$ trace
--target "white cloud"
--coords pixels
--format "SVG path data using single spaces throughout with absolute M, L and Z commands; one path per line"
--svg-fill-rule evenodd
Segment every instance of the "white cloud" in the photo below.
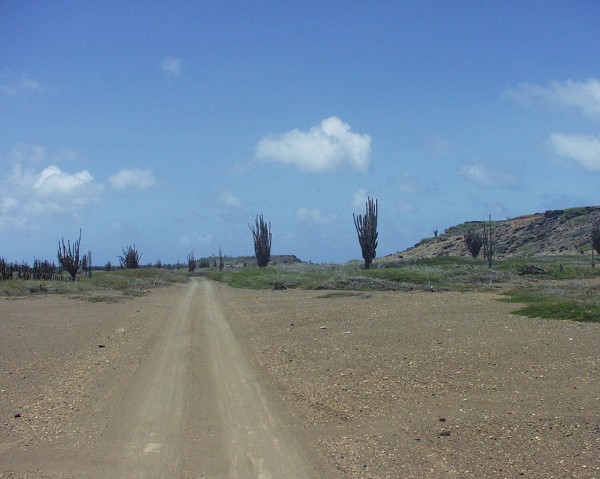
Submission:
M 497 167 L 487 165 L 480 163 L 474 164 L 466 164 L 461 167 L 461 172 L 465 178 L 483 188 L 500 188 L 514 185 L 515 179 L 509 174 Z
M 236 195 L 229 191 L 225 190 L 219 194 L 218 201 L 220 204 L 228 208 L 236 209 L 241 207 L 242 203 L 240 199 Z
M 123 169 L 111 176 L 108 180 L 112 187 L 117 190 L 128 189 L 145 190 L 150 188 L 155 185 L 156 181 L 151 169 L 134 169 Z
M 514 88 L 509 90 L 508 94 L 525 106 L 529 106 L 536 102 L 553 106 L 576 108 L 588 116 L 593 117 L 600 116 L 600 79 L 590 78 L 583 82 L 570 80 L 562 81 L 550 81 L 547 85 L 543 85 L 530 83 L 523 83 Z
M 169 74 L 176 76 L 180 75 L 183 70 L 183 61 L 179 58 L 167 57 L 162 61 L 161 66 L 162 69 Z
M 300 207 L 296 212 L 298 219 L 311 221 L 318 224 L 330 224 L 335 222 L 337 218 L 336 214 L 331 214 L 327 215 L 323 214 L 320 210 L 316 209 L 312 209 L 305 207 Z
M 570 135 L 558 133 L 554 133 L 545 141 L 552 151 L 561 156 L 571 159 L 581 166 L 589 170 L 596 171 L 600 171 L 600 137 L 596 136 L 578 135 Z
M 292 165 L 302 170 L 314 173 L 321 173 L 337 171 L 347 168 L 362 172 L 366 172 L 371 161 L 371 138 L 368 134 L 362 135 L 352 132 L 350 126 L 336 117 L 325 118 L 318 126 L 313 127 L 307 132 L 295 129 L 285 133 L 264 138 L 259 141 L 256 151 L 256 158 L 265 161 L 272 161 L 288 165 Z
M 34 93 L 41 92 L 41 88 L 38 82 L 29 78 L 25 75 L 22 75 L 19 79 L 15 79 L 4 81 L 0 84 L 0 92 L 13 97 L 19 96 L 28 93 Z
M 84 210 L 91 204 L 100 200 L 104 187 L 96 182 L 92 176 L 87 170 L 71 173 L 63 171 L 55 165 L 51 165 L 39 171 L 29 168 L 24 168 L 16 162 L 10 174 L 6 175 L 0 183 L 0 226 L 15 226 L 22 227 L 34 225 L 41 216 L 46 218 L 53 214 L 76 214 Z
M 364 207 L 366 204 L 368 200 L 367 190 L 365 189 L 361 189 L 359 190 L 353 194 L 352 205 L 352 206 L 357 207 Z
M 93 178 L 87 170 L 83 170 L 77 173 L 71 174 L 64 172 L 57 166 L 51 165 L 40 172 L 32 186 L 37 194 L 45 197 L 69 194 L 77 190 L 82 188 L 93 181 Z

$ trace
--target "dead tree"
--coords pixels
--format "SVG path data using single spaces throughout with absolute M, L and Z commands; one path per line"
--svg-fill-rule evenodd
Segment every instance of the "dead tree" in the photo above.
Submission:
M 255 227 L 248 225 L 252 233 L 253 237 L 256 261 L 259 267 L 263 267 L 267 266 L 270 260 L 270 255 L 272 240 L 271 225 L 269 221 L 268 225 L 264 220 L 262 213 L 260 216 L 257 215 L 255 223 Z
M 219 269 L 221 272 L 224 268 L 224 259 L 223 257 L 221 248 L 219 248 Z
M 485 235 L 485 228 L 484 231 L 480 232 L 477 230 L 470 230 L 464 233 L 464 241 L 467 248 L 473 258 L 477 258 L 486 240 Z
M 366 212 L 364 217 L 360 214 L 357 216 L 353 213 L 354 222 L 362 252 L 362 256 L 364 260 L 364 268 L 369 269 L 372 262 L 376 255 L 376 249 L 378 245 L 377 221 L 378 209 L 378 202 L 369 197 L 366 206 Z
M 489 224 L 486 229 L 486 225 L 484 224 L 483 232 L 484 236 L 483 251 L 484 249 L 484 257 L 487 259 L 488 267 L 492 269 L 492 259 L 495 252 L 495 247 L 492 230 L 492 226 L 491 215 L 489 215 Z
M 79 256 L 80 252 L 81 230 L 80 228 L 79 238 L 71 247 L 70 241 L 68 241 L 66 246 L 62 237 L 62 245 L 60 241 L 57 255 L 60 266 L 70 274 L 72 282 L 76 280 L 76 275 L 80 266 L 80 261 Z

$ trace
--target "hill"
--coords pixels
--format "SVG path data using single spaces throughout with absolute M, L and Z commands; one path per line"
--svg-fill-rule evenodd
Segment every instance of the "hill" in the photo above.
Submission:
M 496 257 L 570 255 L 581 254 L 591 249 L 590 238 L 593 219 L 600 223 L 600 205 L 559 210 L 550 210 L 545 212 L 522 216 L 510 219 L 492 222 L 493 232 L 496 245 Z M 468 256 L 469 254 L 463 239 L 463 232 L 474 229 L 482 229 L 484 221 L 470 221 L 447 229 L 444 233 L 435 237 L 424 239 L 412 247 L 390 256 L 396 258 L 412 259 L 442 256 Z
M 252 266 L 256 265 L 256 260 L 255 256 L 238 256 L 236 257 L 226 257 L 224 261 L 226 266 L 237 267 L 248 266 L 248 265 Z M 303 263 L 303 261 L 298 258 L 294 255 L 271 255 L 269 265 L 271 266 L 285 264 L 287 265 L 299 263 Z

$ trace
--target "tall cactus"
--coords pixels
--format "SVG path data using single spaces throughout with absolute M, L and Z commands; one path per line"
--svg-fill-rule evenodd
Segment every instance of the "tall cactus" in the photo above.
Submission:
M 60 241 L 57 256 L 61 267 L 68 272 L 71 276 L 72 281 L 75 281 L 77 272 L 80 266 L 80 257 L 81 228 L 80 231 L 79 238 L 71 247 L 70 241 L 68 241 L 66 246 L 62 237 L 62 245 Z
M 270 254 L 272 241 L 271 226 L 270 222 L 267 224 L 264 220 L 262 213 L 261 216 L 257 215 L 255 223 L 255 227 L 248 225 L 252 232 L 256 259 L 258 267 L 263 267 L 267 266 L 270 260 Z
M 377 228 L 378 202 L 369 197 L 366 206 L 366 212 L 364 217 L 360 214 L 357 216 L 353 213 L 354 222 L 362 252 L 362 256 L 364 260 L 364 265 L 365 269 L 369 269 L 372 262 L 376 255 L 376 249 L 378 244 L 377 237 L 378 237 Z
M 188 266 L 188 271 L 190 272 L 194 272 L 196 267 L 196 260 L 194 254 L 194 250 L 193 250 L 188 254 L 187 258 Z
M 488 267 L 492 269 L 492 259 L 495 252 L 495 245 L 492 232 L 492 226 L 491 215 L 489 215 L 489 225 L 487 229 L 484 223 L 484 240 L 483 249 L 484 257 L 487 259 Z

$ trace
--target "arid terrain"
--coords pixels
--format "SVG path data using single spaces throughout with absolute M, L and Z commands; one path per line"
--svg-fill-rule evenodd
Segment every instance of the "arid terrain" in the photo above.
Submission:
M 90 302 L 61 295 L 38 295 L 17 299 L 0 298 L 0 414 L 0 478 L 140 477 L 219 478 L 600 478 L 600 324 L 525 318 L 510 314 L 518 305 L 499 302 L 495 292 L 356 292 L 244 290 L 194 278 L 187 284 L 155 289 L 146 295 L 114 303 Z
M 497 219 L 493 223 L 493 234 L 496 246 L 497 258 L 520 257 L 590 254 L 590 235 L 593 224 L 600 220 L 600 206 L 587 206 L 562 210 L 553 210 L 507 219 Z M 453 226 L 437 236 L 424 239 L 412 247 L 387 257 L 388 261 L 401 257 L 405 259 L 428 258 L 440 256 L 470 256 L 463 239 L 465 231 L 483 229 L 484 221 L 470 221 L 462 224 Z

